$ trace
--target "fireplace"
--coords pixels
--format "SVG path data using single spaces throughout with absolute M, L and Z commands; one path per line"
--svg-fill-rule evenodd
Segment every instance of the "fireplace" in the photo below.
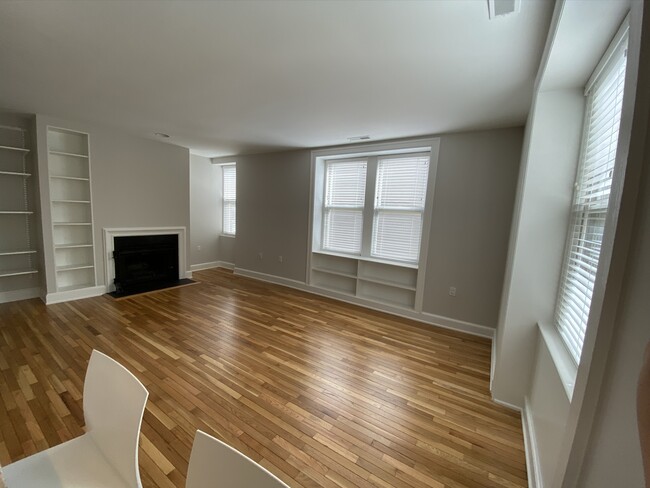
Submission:
M 113 256 L 115 265 L 115 276 L 114 283 L 117 294 L 129 294 L 158 289 L 174 285 L 179 282 L 179 234 L 165 234 L 163 235 L 148 235 L 114 236 Z

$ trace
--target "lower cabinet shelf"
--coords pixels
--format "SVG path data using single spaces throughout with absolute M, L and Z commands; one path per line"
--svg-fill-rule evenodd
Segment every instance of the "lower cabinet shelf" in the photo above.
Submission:
M 0 277 L 7 277 L 25 275 L 34 274 L 38 273 L 38 270 L 34 269 L 14 269 L 12 270 L 0 270 Z
M 380 304 L 387 305 L 407 310 L 414 310 L 416 306 L 418 268 L 410 264 L 389 263 L 352 257 L 313 252 L 312 259 L 310 285 L 322 289 Z

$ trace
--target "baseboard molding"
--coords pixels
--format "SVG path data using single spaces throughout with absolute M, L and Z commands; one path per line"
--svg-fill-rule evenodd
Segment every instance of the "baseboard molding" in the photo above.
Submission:
M 89 287 L 80 289 L 61 292 L 48 293 L 45 297 L 45 301 L 46 305 L 49 305 L 63 302 L 98 296 L 105 294 L 107 290 L 105 286 L 101 285 L 99 286 Z
M 314 287 L 299 281 L 235 267 L 234 274 L 281 285 L 307 292 L 316 295 L 334 299 L 356 305 L 425 323 L 431 325 L 482 337 L 492 338 L 495 330 L 489 327 L 423 312 L 418 312 L 378 303 L 372 301 Z
M 421 315 L 426 318 L 425 322 L 433 324 L 441 327 L 464 332 L 477 336 L 494 339 L 495 329 L 487 326 L 472 323 L 433 314 L 426 312 L 422 312 Z
M 190 271 L 197 271 L 216 268 L 222 268 L 231 269 L 231 270 L 235 268 L 234 263 L 231 263 L 223 261 L 214 261 L 210 262 L 195 264 L 190 266 Z
M 28 288 L 24 289 L 2 292 L 0 292 L 0 303 L 4 303 L 35 298 L 41 297 L 41 288 Z
M 218 261 L 214 261 L 212 262 L 208 262 L 190 265 L 190 269 L 193 273 L 193 271 L 197 271 L 215 268 L 218 267 L 219 262 Z
M 309 287 L 305 283 L 295 280 L 250 270 L 234 267 L 234 274 L 237 275 L 285 286 L 303 291 L 310 291 Z
M 496 398 L 492 395 L 492 401 L 497 404 L 507 408 L 518 412 L 521 414 L 523 411 L 522 407 L 519 406 L 511 403 L 500 400 Z
M 522 422 L 526 461 L 529 488 L 543 488 L 543 481 L 541 478 L 539 455 L 536 439 L 534 424 L 531 413 L 531 409 L 527 398 L 526 397 L 524 408 L 522 412 Z

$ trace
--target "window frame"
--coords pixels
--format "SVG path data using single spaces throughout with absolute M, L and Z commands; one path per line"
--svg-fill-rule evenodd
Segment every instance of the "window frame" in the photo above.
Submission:
M 613 198 L 619 184 L 616 177 L 620 167 L 625 165 L 625 161 L 618 157 L 620 141 L 620 124 L 618 129 L 617 142 L 612 168 L 609 172 L 610 184 L 607 205 L 602 205 L 602 200 L 583 202 L 578 200 L 583 172 L 587 159 L 587 152 L 591 126 L 590 119 L 594 106 L 595 93 L 611 72 L 618 58 L 614 58 L 620 51 L 622 43 L 626 43 L 622 54 L 627 58 L 627 46 L 629 42 L 629 24 L 626 20 L 602 57 L 585 87 L 586 98 L 581 143 L 571 204 L 569 223 L 562 258 L 562 262 L 555 305 L 553 313 L 553 322 L 558 335 L 574 366 L 578 366 L 582 358 L 595 304 L 599 306 L 595 292 L 598 283 L 602 278 L 602 267 L 607 267 L 604 244 L 615 227 L 611 213 L 617 209 Z M 571 293 L 571 279 L 569 268 L 573 262 L 571 258 L 573 245 L 582 242 L 592 226 L 587 225 L 595 217 L 602 222 L 602 233 L 600 239 L 597 263 L 592 275 L 593 280 L 584 286 L 590 287 L 589 308 L 576 319 L 582 324 L 567 326 L 567 320 L 563 314 L 571 311 L 568 305 L 563 313 L 563 302 L 567 302 Z M 624 102 L 621 102 L 621 112 L 617 115 L 622 116 Z M 580 256 L 586 256 L 594 251 L 586 251 Z M 582 337 L 576 337 L 580 332 L 582 328 Z
M 432 210 L 440 140 L 439 138 L 429 138 L 388 143 L 376 143 L 355 145 L 312 151 L 312 168 L 309 233 L 310 251 L 308 255 L 307 282 L 309 282 L 309 271 L 311 267 L 311 253 L 317 253 L 335 255 L 362 260 L 422 269 L 426 264 Z M 377 158 L 382 156 L 422 154 L 429 153 L 429 169 L 421 235 L 419 259 L 417 263 L 373 258 L 370 253 L 371 245 L 373 218 L 375 210 L 376 172 Z M 359 255 L 333 252 L 321 248 L 324 216 L 323 211 L 325 192 L 325 161 L 330 160 L 347 160 L 367 158 L 366 194 L 363 218 L 362 250 Z
M 368 158 L 360 157 L 359 158 L 339 159 L 329 159 L 325 160 L 324 172 L 325 172 L 323 195 L 322 212 L 321 233 L 322 237 L 321 242 L 321 250 L 328 252 L 350 255 L 351 256 L 361 256 L 363 251 L 364 224 L 366 219 L 365 211 L 367 194 L 368 174 L 369 165 Z M 327 172 L 330 164 L 343 163 L 361 163 L 366 163 L 366 174 L 364 183 L 365 187 L 365 192 L 363 205 L 359 206 L 346 206 L 328 205 L 327 200 Z M 324 243 L 326 238 L 326 228 L 327 214 L 333 210 L 352 210 L 361 212 L 362 226 L 359 252 L 357 253 L 338 251 L 324 247 Z
M 221 196 L 222 216 L 221 235 L 227 237 L 236 237 L 236 225 L 237 203 L 237 175 L 236 162 L 227 163 L 221 164 L 222 177 L 221 179 L 222 189 Z M 235 196 L 234 200 L 226 199 L 226 173 L 225 169 L 233 168 L 235 172 Z M 235 214 L 235 227 L 234 232 L 227 232 L 225 228 L 226 216 L 226 203 L 230 203 L 234 204 Z

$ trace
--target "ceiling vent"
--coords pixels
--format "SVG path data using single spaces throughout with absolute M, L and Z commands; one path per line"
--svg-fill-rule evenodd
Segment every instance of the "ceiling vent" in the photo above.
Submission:
M 521 4 L 521 0 L 488 0 L 488 4 L 489 18 L 492 19 L 509 15 L 509 14 L 518 13 L 520 10 Z
M 348 141 L 351 142 L 355 142 L 369 140 L 371 139 L 369 135 L 364 135 L 360 136 L 348 137 Z

